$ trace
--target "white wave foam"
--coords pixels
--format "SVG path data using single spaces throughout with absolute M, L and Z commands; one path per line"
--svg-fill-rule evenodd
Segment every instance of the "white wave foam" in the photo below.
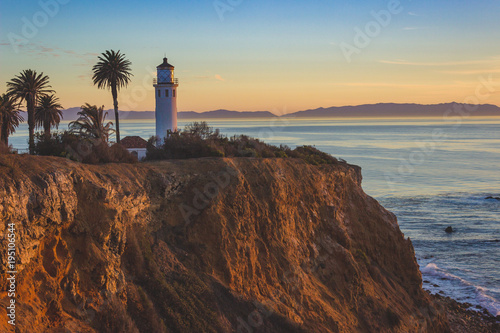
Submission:
M 478 305 L 485 309 L 494 316 L 500 315 L 500 301 L 489 295 L 488 294 L 489 290 L 484 287 L 475 285 L 472 283 L 460 277 L 450 273 L 431 262 L 421 269 L 424 280 L 429 280 L 431 284 L 423 286 L 430 291 L 436 293 L 441 291 L 446 294 L 446 295 L 459 301 L 470 303 L 474 305 Z M 472 309 L 477 311 L 479 309 L 473 308 Z
M 481 306 L 486 309 L 494 316 L 500 316 L 500 302 L 486 293 L 488 289 L 481 287 L 477 287 L 476 285 L 477 294 L 477 298 Z

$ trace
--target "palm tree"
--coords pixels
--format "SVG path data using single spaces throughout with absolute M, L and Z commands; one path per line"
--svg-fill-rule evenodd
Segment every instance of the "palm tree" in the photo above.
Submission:
M 6 143 L 4 144 L 8 146 L 8 139 L 10 134 L 14 133 L 16 128 L 23 119 L 15 105 L 16 103 L 15 99 L 11 96 L 7 94 L 0 95 L 0 142 Z
M 38 97 L 53 92 L 50 88 L 49 81 L 49 77 L 43 74 L 43 72 L 39 74 L 33 70 L 29 69 L 23 71 L 9 82 L 7 82 L 8 89 L 8 93 L 21 102 L 25 99 L 28 113 L 29 139 L 29 148 L 30 154 L 34 154 L 34 136 L 35 122 L 34 115 Z
M 62 118 L 63 118 L 61 109 L 63 108 L 59 103 L 59 99 L 54 95 L 43 95 L 38 97 L 38 105 L 35 110 L 35 122 L 36 126 L 40 126 L 44 128 L 44 133 L 46 138 L 50 138 L 51 127 L 55 127 L 57 128 Z
M 117 97 L 119 89 L 122 87 L 126 87 L 130 81 L 131 74 L 130 69 L 131 62 L 125 58 L 125 55 L 120 53 L 120 51 L 116 52 L 113 50 L 107 50 L 98 57 L 99 61 L 93 68 L 93 83 L 98 86 L 98 88 L 102 89 L 106 88 L 111 89 L 115 114 L 116 128 L 116 141 L 120 144 L 119 114 L 118 113 L 118 101 Z
M 85 138 L 103 141 L 107 142 L 110 134 L 115 131 L 110 127 L 114 124 L 108 121 L 105 125 L 105 119 L 108 113 L 104 111 L 104 106 L 99 107 L 87 103 L 81 107 L 82 111 L 78 112 L 79 118 L 75 121 L 69 122 L 69 128 L 72 133 L 79 135 Z

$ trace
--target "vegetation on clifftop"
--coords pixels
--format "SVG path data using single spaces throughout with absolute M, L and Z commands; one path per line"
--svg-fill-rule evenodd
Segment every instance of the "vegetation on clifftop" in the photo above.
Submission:
M 211 127 L 205 122 L 194 122 L 186 126 L 184 130 L 176 132 L 169 132 L 166 138 L 159 145 L 157 144 L 158 138 L 152 136 L 148 142 L 147 153 L 147 160 L 183 159 L 189 158 L 210 157 L 246 157 L 269 158 L 297 158 L 302 159 L 312 165 L 344 163 L 332 156 L 319 150 L 313 146 L 300 146 L 294 149 L 284 145 L 276 146 L 268 144 L 258 139 L 243 135 L 228 137 L 220 133 L 220 131 Z
M 221 134 L 219 130 L 211 127 L 205 122 L 194 122 L 186 126 L 184 130 L 173 132 L 169 132 L 166 138 L 158 145 L 158 138 L 152 137 L 148 140 L 146 160 L 152 161 L 159 160 L 199 158 L 204 157 L 291 158 L 301 159 L 312 165 L 333 164 L 346 163 L 312 146 L 300 146 L 293 149 L 285 145 L 275 146 L 245 135 L 237 135 L 230 137 Z M 90 164 L 115 163 L 134 163 L 138 160 L 119 144 L 109 144 L 108 139 L 113 130 L 111 122 L 106 122 L 106 114 L 101 107 L 87 104 L 83 105 L 79 120 L 69 123 L 70 131 L 47 133 L 35 133 L 34 155 L 65 157 L 75 161 Z M 3 149 L 4 154 L 9 149 Z

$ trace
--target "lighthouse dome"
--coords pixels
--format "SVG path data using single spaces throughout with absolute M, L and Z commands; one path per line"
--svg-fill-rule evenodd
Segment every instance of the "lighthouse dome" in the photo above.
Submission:
M 166 57 L 164 58 L 163 59 L 163 63 L 157 66 L 157 69 L 174 69 L 174 65 L 173 67 L 172 65 L 168 63 L 168 59 Z

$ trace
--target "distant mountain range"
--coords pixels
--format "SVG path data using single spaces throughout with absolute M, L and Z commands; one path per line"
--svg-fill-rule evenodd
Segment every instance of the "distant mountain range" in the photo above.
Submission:
M 284 117 L 318 118 L 341 117 L 440 117 L 447 116 L 451 117 L 469 114 L 472 116 L 500 116 L 500 107 L 489 104 L 476 105 L 454 103 L 432 104 L 433 105 L 411 104 L 379 103 L 377 104 L 372 104 L 311 109 L 292 113 L 280 116 Z M 279 117 L 268 111 L 233 111 L 221 109 L 217 110 L 204 112 L 182 111 L 178 113 L 178 119 L 204 119 L 227 118 L 256 118 Z M 120 119 L 124 120 L 147 119 L 154 119 L 154 111 L 120 111 Z M 78 118 L 79 106 L 63 110 L 64 120 L 74 120 Z M 111 108 L 108 112 L 108 119 L 114 120 L 114 112 Z
M 236 111 L 224 110 L 220 110 L 217 110 L 204 112 L 184 111 L 178 112 L 178 119 L 202 119 L 225 118 L 257 118 L 278 117 L 269 111 Z M 119 111 L 120 119 L 126 119 L 130 120 L 141 119 L 155 119 L 155 111 Z M 78 107 L 74 107 L 62 111 L 63 113 L 64 120 L 74 120 L 78 118 L 77 114 L 81 109 Z M 114 109 L 109 109 L 107 119 L 114 120 Z
M 500 116 L 500 107 L 489 104 L 473 105 L 469 104 L 449 103 L 427 105 L 417 104 L 380 103 L 378 104 L 370 104 L 354 106 L 348 106 L 323 108 L 301 111 L 285 115 L 283 117 L 377 117 L 429 117 L 458 116 L 468 114 L 472 116 Z

